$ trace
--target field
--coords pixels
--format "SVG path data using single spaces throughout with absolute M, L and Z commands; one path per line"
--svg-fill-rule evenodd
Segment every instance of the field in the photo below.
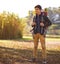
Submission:
M 35 62 L 35 63 L 27 61 L 30 60 L 32 57 L 33 47 L 33 43 L 31 39 L 27 38 L 25 38 L 22 40 L 17 39 L 19 40 L 0 40 L 0 64 L 42 64 L 41 61 L 42 60 L 41 57 L 41 46 L 39 42 L 38 51 L 38 58 L 39 62 Z M 46 44 L 48 59 L 47 57 L 48 63 L 49 64 L 60 64 L 60 38 L 46 38 Z

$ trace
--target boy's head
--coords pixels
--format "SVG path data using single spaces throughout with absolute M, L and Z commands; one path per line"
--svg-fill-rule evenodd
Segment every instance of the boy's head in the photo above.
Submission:
M 36 5 L 35 8 L 35 13 L 39 15 L 40 14 L 41 14 L 42 7 L 40 5 Z

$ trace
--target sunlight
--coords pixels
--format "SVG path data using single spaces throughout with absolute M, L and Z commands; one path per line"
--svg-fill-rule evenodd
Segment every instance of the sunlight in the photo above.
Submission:
M 39 4 L 42 5 L 43 8 L 48 7 L 59 7 L 60 6 L 60 2 L 59 2 L 56 0 L 44 0 L 46 1 L 42 0 L 0 0 L 0 12 L 6 11 L 13 12 L 19 15 L 20 17 L 24 17 L 28 15 L 28 11 L 31 10 L 33 10 L 35 5 Z

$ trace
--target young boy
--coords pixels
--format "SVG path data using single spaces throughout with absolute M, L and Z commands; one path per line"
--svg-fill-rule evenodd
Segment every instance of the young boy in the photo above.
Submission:
M 37 53 L 38 43 L 39 39 L 40 39 L 42 50 L 42 52 L 43 64 L 46 64 L 46 60 L 47 56 L 46 51 L 45 39 L 44 34 L 46 28 L 51 25 L 51 23 L 47 16 L 41 14 L 43 13 L 41 13 L 42 7 L 40 5 L 36 5 L 35 8 L 35 10 L 36 16 L 34 16 L 32 25 L 33 29 L 33 31 L 34 35 L 33 33 L 34 39 L 33 37 L 34 44 L 33 57 L 33 59 L 31 60 L 36 61 L 37 57 Z

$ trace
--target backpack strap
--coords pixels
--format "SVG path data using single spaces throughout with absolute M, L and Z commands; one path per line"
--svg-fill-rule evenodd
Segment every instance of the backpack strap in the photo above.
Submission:
M 33 22 L 37 21 L 36 20 L 36 14 L 33 18 Z

